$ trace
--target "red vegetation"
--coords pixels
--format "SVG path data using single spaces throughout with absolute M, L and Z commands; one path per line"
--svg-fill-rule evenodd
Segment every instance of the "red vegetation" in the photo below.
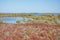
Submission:
M 54 25 L 40 24 L 12 24 L 0 23 L 0 40 L 58 40 L 58 38 L 60 35 L 60 25 Z

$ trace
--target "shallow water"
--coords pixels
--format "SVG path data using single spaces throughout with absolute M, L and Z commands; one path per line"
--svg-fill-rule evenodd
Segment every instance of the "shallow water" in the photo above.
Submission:
M 0 18 L 0 20 L 1 20 L 5 23 L 14 23 L 15 24 L 17 20 L 21 20 L 19 21 L 23 22 L 24 18 L 26 22 L 28 19 L 32 19 L 31 18 L 27 18 L 17 17 L 13 18 L 15 17 L 8 17 L 6 18 Z

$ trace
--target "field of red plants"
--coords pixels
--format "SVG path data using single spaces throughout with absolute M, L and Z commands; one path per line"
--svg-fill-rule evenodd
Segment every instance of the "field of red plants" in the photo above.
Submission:
M 0 40 L 60 40 L 60 25 L 54 25 L 40 24 L 10 24 L 4 23 L 0 23 Z

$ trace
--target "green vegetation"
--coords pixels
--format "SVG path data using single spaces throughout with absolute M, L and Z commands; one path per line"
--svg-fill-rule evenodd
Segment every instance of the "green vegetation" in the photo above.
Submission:
M 17 20 L 16 23 L 19 24 L 22 22 L 19 20 Z
M 60 15 L 59 13 L 58 18 L 60 21 Z
M 60 14 L 56 16 L 54 14 L 43 14 L 39 16 L 36 16 L 32 14 L 28 14 L 26 13 L 26 14 L 0 14 L 0 17 L 22 17 L 24 19 L 22 20 L 23 22 L 32 23 L 32 20 L 29 20 L 29 18 L 32 18 L 34 23 L 42 23 L 42 22 L 47 24 L 59 24 L 59 22 L 58 21 L 60 21 Z M 19 20 L 16 21 L 17 24 L 20 24 L 22 22 Z M 25 18 L 28 18 L 28 20 L 26 21 L 26 19 Z M 57 20 L 59 20 L 57 21 Z M 42 20 L 42 21 L 41 20 Z

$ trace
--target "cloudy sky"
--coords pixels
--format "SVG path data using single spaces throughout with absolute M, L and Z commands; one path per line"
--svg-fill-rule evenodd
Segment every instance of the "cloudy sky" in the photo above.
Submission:
M 60 13 L 60 0 L 0 0 L 0 13 Z

